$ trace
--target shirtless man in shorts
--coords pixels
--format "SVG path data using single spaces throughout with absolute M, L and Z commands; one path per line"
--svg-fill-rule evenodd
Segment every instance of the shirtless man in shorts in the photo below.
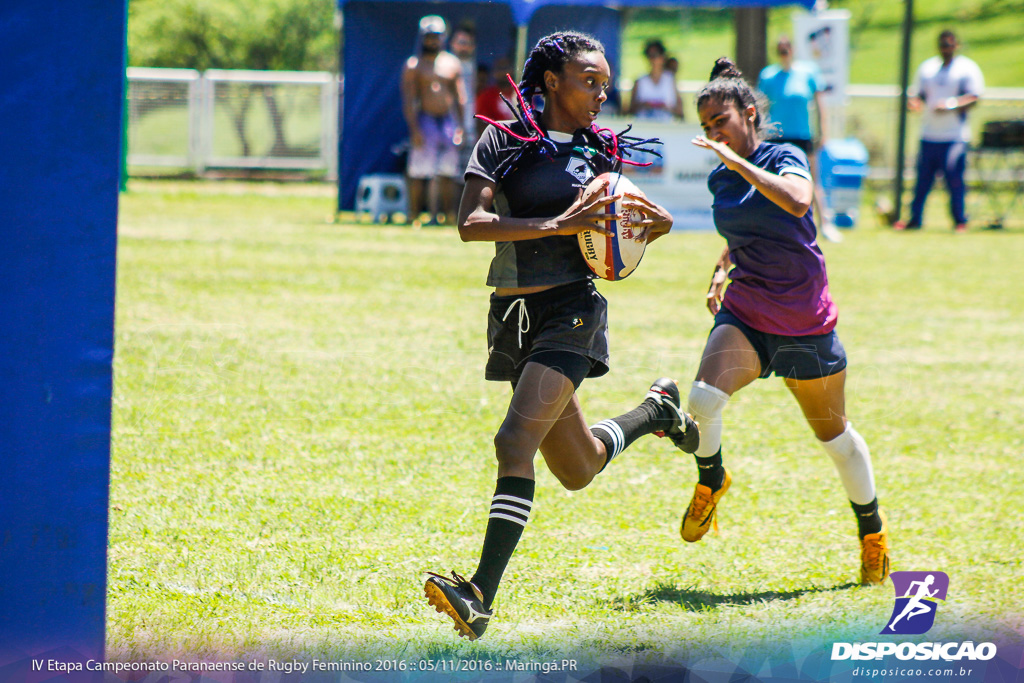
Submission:
M 406 61 L 402 79 L 403 112 L 410 132 L 411 146 L 407 171 L 410 217 L 416 225 L 428 181 L 436 177 L 438 184 L 437 191 L 446 220 L 451 221 L 455 216 L 455 178 L 459 176 L 459 149 L 463 136 L 462 122 L 466 103 L 466 92 L 462 77 L 462 65 L 457 57 L 443 49 L 447 28 L 442 17 L 431 15 L 422 18 L 419 25 L 420 52 Z M 432 222 L 436 220 L 438 208 L 435 193 L 431 193 L 429 210 Z

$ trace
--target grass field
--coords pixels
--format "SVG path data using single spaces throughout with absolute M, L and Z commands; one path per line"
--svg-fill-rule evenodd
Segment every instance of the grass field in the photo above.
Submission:
M 721 535 L 683 546 L 677 523 L 696 479 L 693 463 L 659 439 L 642 439 L 583 492 L 567 493 L 540 464 L 536 509 L 498 595 L 496 618 L 482 641 L 462 641 L 421 596 L 424 570 L 473 572 L 496 472 L 491 439 L 507 405 L 508 387 L 482 381 L 488 244 L 462 244 L 452 228 L 420 230 L 334 222 L 331 186 L 132 182 L 121 203 L 109 564 L 108 658 L 112 660 L 396 657 L 408 660 L 449 658 L 537 660 L 565 656 L 595 661 L 770 657 L 876 637 L 892 607 L 892 589 L 854 586 L 858 563 L 854 524 L 833 468 L 778 380 L 764 381 L 736 396 L 726 413 L 725 456 L 736 480 L 721 509 Z M 880 229 L 869 216 L 842 244 L 824 244 L 849 360 L 848 413 L 872 449 L 881 500 L 890 517 L 896 570 L 942 570 L 951 576 L 950 594 L 926 640 L 1006 640 L 1024 636 L 1022 456 L 1024 298 L 1017 280 L 1024 228 L 954 236 L 938 223 L 909 236 Z M 721 238 L 691 232 L 653 244 L 634 277 L 599 287 L 611 302 L 612 371 L 580 388 L 591 422 L 632 408 L 658 375 L 691 380 L 711 320 L 701 300 Z

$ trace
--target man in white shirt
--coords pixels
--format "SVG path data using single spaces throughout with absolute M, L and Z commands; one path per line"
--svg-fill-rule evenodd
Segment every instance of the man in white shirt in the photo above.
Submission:
M 943 173 L 950 196 L 950 208 L 956 232 L 966 232 L 965 195 L 964 175 L 970 131 L 967 121 L 968 111 L 976 104 L 984 88 L 983 74 L 977 64 L 969 58 L 955 54 L 959 44 L 954 32 L 947 30 L 939 35 L 939 56 L 928 59 L 919 67 L 915 81 L 916 94 L 908 100 L 908 110 L 922 113 L 921 148 L 917 165 L 917 179 L 909 222 L 895 223 L 896 230 L 917 229 L 921 228 L 924 205 L 937 174 Z

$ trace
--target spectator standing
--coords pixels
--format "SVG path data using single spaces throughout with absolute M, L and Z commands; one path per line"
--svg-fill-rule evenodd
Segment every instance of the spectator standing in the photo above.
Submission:
M 635 81 L 630 100 L 630 113 L 638 118 L 657 121 L 670 121 L 674 119 L 683 120 L 682 99 L 679 94 L 675 80 L 675 73 L 666 68 L 667 55 L 663 43 L 658 39 L 647 41 L 644 52 L 650 64 L 649 72 Z
M 462 76 L 466 94 L 466 105 L 464 109 L 462 124 L 464 135 L 459 150 L 459 164 L 458 173 L 455 178 L 456 186 L 456 196 L 461 195 L 463 183 L 463 174 L 466 168 L 476 140 L 475 104 L 477 89 L 477 67 L 475 29 L 471 23 L 463 22 L 453 32 L 449 45 L 451 51 L 459 60 L 462 66 Z
M 463 138 L 464 109 L 467 101 L 460 59 L 443 49 L 448 26 L 440 16 L 429 15 L 422 18 L 419 25 L 419 52 L 407 60 L 402 77 L 403 112 L 410 132 L 411 146 L 407 170 L 410 219 L 416 227 L 424 197 L 429 197 L 430 221 L 437 222 L 438 204 L 433 191 L 428 196 L 429 185 L 436 181 L 436 195 L 446 218 L 452 220 L 455 216 L 455 179 L 459 174 L 459 147 Z
M 476 95 L 476 73 L 477 69 L 475 31 L 471 24 L 461 24 L 453 33 L 449 46 L 453 54 L 459 59 L 462 69 L 462 76 L 468 103 L 474 103 Z M 470 140 L 471 132 L 475 127 L 473 106 L 467 106 L 464 112 L 463 127 L 466 132 L 466 146 L 472 149 L 472 143 L 476 139 Z
M 977 103 L 985 87 L 981 70 L 972 59 L 955 54 L 960 45 L 954 32 L 945 29 L 939 36 L 938 46 L 940 54 L 923 62 L 917 71 L 914 87 L 916 94 L 908 100 L 908 110 L 922 113 L 921 143 L 917 166 L 917 177 L 909 222 L 897 222 L 894 226 L 897 230 L 920 229 L 922 222 L 924 205 L 937 174 L 941 173 L 945 179 L 950 198 L 950 208 L 956 233 L 966 232 L 965 194 L 966 190 L 964 176 L 970 131 L 967 118 L 969 110 Z
M 779 136 L 771 141 L 778 143 L 790 143 L 804 151 L 809 162 L 814 184 L 813 214 L 817 217 L 819 230 L 825 238 L 835 242 L 842 241 L 842 236 L 824 211 L 824 194 L 821 184 L 816 151 L 826 139 L 826 110 L 823 100 L 824 85 L 816 65 L 812 62 L 795 61 L 792 43 L 787 36 L 780 36 L 776 46 L 778 63 L 765 67 L 759 75 L 758 88 L 770 102 L 769 116 Z M 810 112 L 812 102 L 815 111 L 818 136 L 816 141 L 812 130 Z

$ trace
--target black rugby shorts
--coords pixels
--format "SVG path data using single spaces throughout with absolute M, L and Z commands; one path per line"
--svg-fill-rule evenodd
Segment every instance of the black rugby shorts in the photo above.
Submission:
M 485 379 L 493 381 L 517 381 L 525 365 L 534 354 L 543 351 L 565 351 L 578 354 L 588 359 L 591 366 L 587 377 L 598 377 L 607 373 L 609 369 L 607 301 L 596 289 L 592 280 L 588 279 L 554 287 L 541 292 L 519 296 L 503 296 L 491 295 L 488 319 L 488 359 L 485 370 Z

